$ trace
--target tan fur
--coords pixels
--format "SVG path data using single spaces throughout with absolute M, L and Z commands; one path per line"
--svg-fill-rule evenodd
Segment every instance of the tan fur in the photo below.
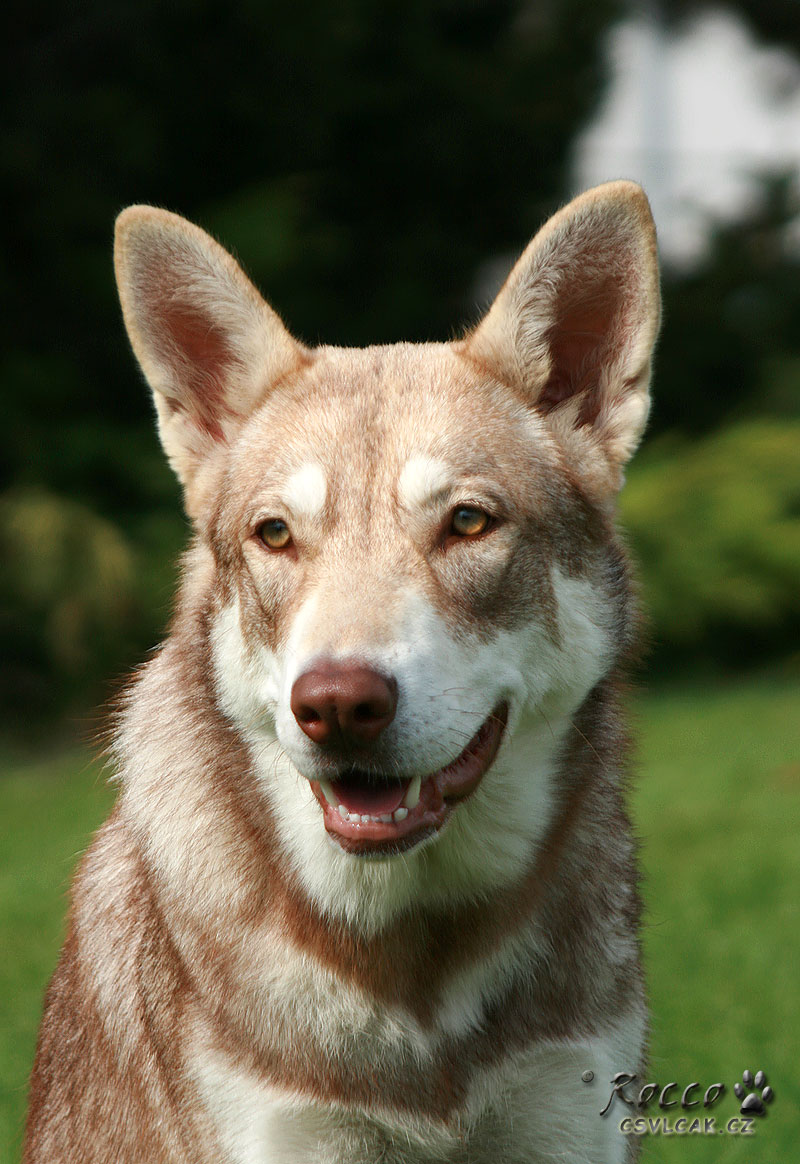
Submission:
M 643 1066 L 645 1028 L 634 845 L 622 800 L 627 749 L 618 693 L 637 627 L 625 558 L 613 528 L 613 495 L 645 421 L 651 352 L 659 319 L 653 224 L 639 187 L 613 182 L 562 209 L 529 245 L 480 327 L 457 343 L 311 351 L 296 343 L 229 256 L 199 229 L 164 211 L 132 206 L 118 220 L 116 273 L 131 343 L 155 394 L 162 443 L 182 482 L 195 533 L 169 639 L 129 686 L 114 745 L 121 797 L 76 875 L 67 943 L 48 992 L 32 1084 L 24 1162 L 347 1163 L 632 1160 L 635 1149 L 604 1119 L 579 1076 L 588 1067 L 602 1077 Z M 453 761 L 496 707 L 507 707 L 507 724 L 494 762 L 437 833 L 398 856 L 358 857 L 327 837 L 315 791 L 335 768 L 334 759 L 301 731 L 288 705 L 293 682 L 318 660 L 353 660 L 393 676 L 400 692 L 395 717 L 362 760 L 380 771 L 424 778 Z M 468 504 L 493 515 L 489 532 L 470 541 L 449 533 L 453 509 Z M 257 531 L 273 518 L 289 524 L 292 542 L 278 553 L 266 548 Z

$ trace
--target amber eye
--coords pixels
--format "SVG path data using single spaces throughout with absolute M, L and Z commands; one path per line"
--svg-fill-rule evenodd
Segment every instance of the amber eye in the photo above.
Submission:
M 475 537 L 485 532 L 491 523 L 491 516 L 484 511 L 476 507 L 468 506 L 460 506 L 454 510 L 451 521 L 451 533 L 460 537 Z
M 270 519 L 261 524 L 257 531 L 258 537 L 270 550 L 281 550 L 287 548 L 291 542 L 291 535 L 287 524 L 279 519 Z

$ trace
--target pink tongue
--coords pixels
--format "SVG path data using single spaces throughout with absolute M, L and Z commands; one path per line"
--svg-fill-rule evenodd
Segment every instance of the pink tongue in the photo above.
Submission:
M 410 780 L 388 785 L 370 785 L 363 782 L 332 781 L 332 787 L 339 802 L 351 812 L 355 812 L 365 815 L 379 816 L 393 813 L 401 804 L 409 785 Z

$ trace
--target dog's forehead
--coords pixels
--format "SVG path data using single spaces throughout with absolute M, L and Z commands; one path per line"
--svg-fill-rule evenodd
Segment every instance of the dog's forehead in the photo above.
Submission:
M 540 420 L 508 390 L 490 381 L 448 344 L 399 344 L 365 349 L 319 348 L 312 363 L 290 382 L 268 396 L 247 427 L 236 454 L 237 469 L 255 487 L 265 480 L 282 492 L 288 500 L 309 513 L 320 510 L 333 486 L 367 492 L 389 487 L 407 507 L 419 507 L 466 476 L 514 479 L 522 462 L 530 467 L 552 461 L 552 445 Z

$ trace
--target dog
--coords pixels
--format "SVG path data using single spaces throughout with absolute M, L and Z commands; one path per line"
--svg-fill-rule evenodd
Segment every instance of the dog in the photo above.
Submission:
M 639 951 L 636 849 L 623 801 L 629 749 L 621 703 L 639 632 L 634 590 L 613 515 L 624 468 L 645 426 L 659 298 L 654 222 L 639 186 L 615 181 L 581 195 L 553 216 L 529 244 L 481 322 L 455 342 L 310 349 L 294 339 L 230 256 L 201 229 L 165 210 L 133 205 L 118 218 L 114 263 L 129 341 L 153 393 L 162 445 L 181 483 L 194 534 L 168 639 L 137 673 L 123 698 L 113 748 L 120 797 L 84 858 L 73 886 L 68 936 L 46 999 L 31 1087 L 25 1164 L 297 1164 L 616 1162 L 634 1160 L 637 1147 L 602 1110 L 608 1083 L 621 1071 L 643 1075 L 648 1021 Z

